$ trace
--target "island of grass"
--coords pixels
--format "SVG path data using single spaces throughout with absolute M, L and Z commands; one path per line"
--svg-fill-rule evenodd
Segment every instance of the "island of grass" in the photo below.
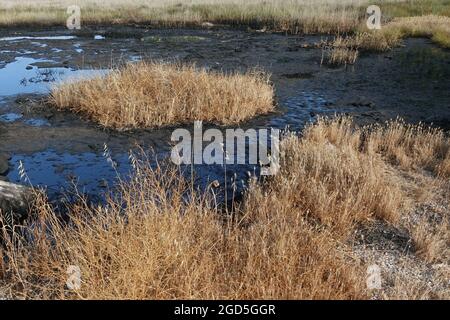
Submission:
M 212 71 L 190 65 L 154 62 L 141 62 L 128 64 L 105 75 L 93 78 L 67 82 L 53 88 L 49 102 L 60 109 L 67 109 L 83 115 L 105 127 L 117 129 L 152 128 L 192 122 L 198 120 L 224 125 L 240 123 L 257 115 L 271 112 L 274 108 L 274 90 L 266 73 L 256 70 L 252 70 L 245 73 L 228 73 Z

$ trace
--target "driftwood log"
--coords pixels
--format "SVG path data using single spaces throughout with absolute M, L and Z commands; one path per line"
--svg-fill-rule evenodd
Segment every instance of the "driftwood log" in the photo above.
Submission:
M 12 183 L 0 180 L 0 211 L 3 218 L 5 218 L 5 216 L 14 217 L 14 224 L 22 221 L 27 217 L 30 206 L 33 199 L 33 190 L 25 186 Z

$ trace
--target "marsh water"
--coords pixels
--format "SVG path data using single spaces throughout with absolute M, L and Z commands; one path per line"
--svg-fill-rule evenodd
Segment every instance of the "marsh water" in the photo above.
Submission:
M 171 150 L 170 136 L 174 128 L 139 130 L 121 132 L 104 129 L 78 115 L 54 110 L 44 102 L 51 87 L 59 82 L 107 73 L 112 67 L 128 62 L 147 60 L 191 62 L 211 70 L 244 71 L 255 66 L 270 72 L 276 90 L 277 112 L 258 117 L 240 125 L 243 128 L 272 128 L 299 130 L 320 115 L 348 114 L 353 116 L 356 122 L 366 124 L 401 117 L 411 123 L 424 122 L 450 130 L 450 51 L 439 48 L 426 39 L 405 39 L 403 46 L 386 53 L 362 54 L 354 66 L 330 67 L 322 64 L 322 51 L 316 44 L 328 36 L 302 36 L 230 30 L 149 29 L 116 27 L 103 29 L 86 29 L 74 34 L 64 29 L 34 30 L 6 30 L 0 32 L 0 161 L 7 161 L 10 169 L 2 171 L 3 179 L 45 187 L 50 197 L 55 199 L 74 189 L 100 199 L 119 177 L 126 179 L 131 170 L 129 151 L 138 149 L 151 150 L 154 156 L 163 159 Z M 248 171 L 257 173 L 258 168 L 247 165 L 229 167 L 225 172 L 223 166 L 197 166 L 195 170 L 200 186 L 217 179 L 221 182 L 234 176 L 244 185 Z M 26 175 L 18 172 L 21 163 Z M 192 124 L 185 124 L 185 128 L 192 130 Z

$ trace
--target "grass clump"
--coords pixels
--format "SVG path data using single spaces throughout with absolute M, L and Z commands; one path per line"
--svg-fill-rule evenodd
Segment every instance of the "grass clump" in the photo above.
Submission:
M 332 65 L 342 65 L 353 64 L 356 62 L 359 52 L 357 49 L 348 48 L 336 47 L 331 50 L 331 52 L 329 56 L 328 63 Z
M 325 58 L 327 59 L 327 64 L 332 65 L 341 65 L 354 64 L 358 58 L 359 52 L 358 48 L 352 43 L 352 38 L 347 37 L 343 37 L 339 35 L 329 44 L 325 46 L 322 50 L 322 64 Z
M 384 52 L 392 49 L 400 45 L 403 39 L 407 37 L 424 37 L 429 38 L 438 45 L 444 48 L 450 48 L 450 18 L 445 16 L 428 15 L 426 16 L 420 16 L 396 18 L 383 25 L 380 30 L 366 30 L 366 27 L 359 27 L 355 33 L 345 36 L 337 35 L 328 45 L 329 52 L 328 55 L 328 63 L 333 64 L 341 65 L 344 64 L 353 64 L 356 60 L 359 52 Z
M 356 47 L 363 51 L 382 52 L 390 50 L 397 46 L 401 44 L 402 35 L 399 30 L 393 29 L 387 27 L 381 30 L 368 31 L 364 32 L 358 32 L 350 41 L 354 47 Z
M 285 161 L 281 166 L 281 173 L 273 178 L 269 184 L 269 188 L 284 206 L 294 210 L 301 210 L 324 225 L 328 226 L 336 234 L 348 235 L 356 224 L 365 222 L 375 218 L 393 222 L 398 220 L 404 196 L 397 184 L 394 176 L 390 174 L 385 162 L 381 159 L 379 154 L 371 154 L 361 151 L 362 131 L 354 129 L 351 120 L 346 118 L 335 120 L 320 119 L 318 124 L 306 128 L 301 137 L 291 136 L 285 139 L 282 145 L 285 156 Z
M 327 44 L 324 50 L 328 59 L 327 62 L 332 65 L 341 65 L 354 64 L 361 52 L 382 52 L 390 50 L 399 45 L 403 36 L 402 32 L 398 29 L 394 28 L 385 27 L 380 30 L 359 31 L 354 34 L 346 36 L 337 35 L 332 41 Z
M 403 37 L 426 37 L 443 47 L 450 48 L 450 17 L 433 15 L 428 15 L 424 16 L 400 18 L 395 19 L 385 27 L 399 30 Z
M 222 124 L 238 123 L 260 114 L 268 113 L 274 109 L 274 91 L 267 74 L 255 70 L 242 74 L 235 73 L 227 74 L 219 72 L 211 72 L 189 65 L 149 62 L 140 62 L 127 65 L 120 69 L 114 70 L 105 76 L 100 76 L 90 79 L 65 83 L 53 89 L 51 93 L 51 103 L 61 109 L 68 109 L 85 115 L 104 126 L 119 129 L 157 127 L 200 120 Z
M 450 143 L 449 139 L 443 131 L 439 129 L 426 127 L 422 125 L 409 125 L 400 120 L 390 122 L 388 127 L 378 126 L 371 134 L 367 142 L 367 147 L 370 152 L 377 153 L 382 153 L 386 158 L 390 162 L 401 167 L 406 170 L 413 169 L 425 169 L 439 176 L 446 177 L 450 177 L 449 165 L 450 151 Z

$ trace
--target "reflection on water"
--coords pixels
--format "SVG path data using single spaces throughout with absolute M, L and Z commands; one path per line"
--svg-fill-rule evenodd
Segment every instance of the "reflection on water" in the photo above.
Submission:
M 18 36 L 16 37 L 4 37 L 0 38 L 0 41 L 12 41 L 31 40 L 69 40 L 77 38 L 74 36 L 39 36 L 35 37 L 31 36 Z
M 7 113 L 0 116 L 0 121 L 2 122 L 11 123 L 16 121 L 22 118 L 23 116 L 23 115 L 15 113 Z
M 286 111 L 282 115 L 272 118 L 269 124 L 270 126 L 283 129 L 287 127 L 291 130 L 296 131 L 300 131 L 307 124 L 316 120 L 317 115 L 332 115 L 338 111 L 333 107 L 333 103 L 324 98 L 319 92 L 311 92 L 301 91 L 295 94 L 294 94 L 283 101 L 281 101 L 281 105 L 286 107 Z
M 63 190 L 71 190 L 75 184 L 78 190 L 82 193 L 90 194 L 99 193 L 107 187 L 116 181 L 118 177 L 125 178 L 129 172 L 130 166 L 127 154 L 114 155 L 110 158 L 106 157 L 102 154 L 90 153 L 73 154 L 67 153 L 57 153 L 51 150 L 28 155 L 15 155 L 10 159 L 11 168 L 13 168 L 7 176 L 13 182 L 22 183 L 29 179 L 27 182 L 35 186 L 47 188 L 48 193 L 50 197 Z M 21 178 L 19 171 L 19 164 L 22 163 L 28 179 Z
M 108 70 L 97 70 L 89 69 L 79 70 L 63 67 L 52 67 L 40 68 L 34 64 L 47 62 L 45 63 L 52 62 L 44 59 L 37 59 L 25 57 L 17 57 L 14 62 L 7 64 L 4 68 L 0 69 L 0 96 L 4 96 L 31 93 L 47 93 L 51 87 L 51 83 L 59 82 L 65 80 L 82 78 L 105 74 Z
M 450 78 L 450 52 L 447 51 L 440 48 L 429 46 L 431 47 L 415 47 L 399 52 L 396 57 L 400 62 L 401 71 L 400 75 L 403 81 L 415 81 L 415 85 L 418 85 L 426 87 L 431 85 L 435 82 L 440 82 L 441 80 Z M 442 63 L 443 61 L 447 61 L 447 63 Z

